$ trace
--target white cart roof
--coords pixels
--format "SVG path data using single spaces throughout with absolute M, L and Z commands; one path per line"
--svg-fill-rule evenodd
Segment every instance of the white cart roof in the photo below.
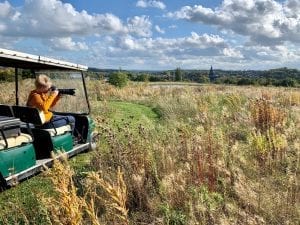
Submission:
M 87 71 L 88 67 L 83 65 L 76 64 L 64 61 L 54 59 L 41 56 L 24 53 L 0 48 L 0 66 L 7 67 L 19 68 L 23 69 L 44 70 L 72 70 Z

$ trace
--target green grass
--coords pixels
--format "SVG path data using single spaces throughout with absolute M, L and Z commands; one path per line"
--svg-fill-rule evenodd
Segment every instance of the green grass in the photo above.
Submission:
M 108 103 L 110 108 L 113 109 L 109 119 L 118 123 L 123 122 L 131 121 L 132 120 L 136 122 L 136 123 L 151 122 L 156 121 L 159 119 L 159 115 L 151 108 L 147 106 L 128 102 L 124 102 L 114 101 Z
M 110 125 L 115 126 L 122 125 L 129 122 L 132 126 L 136 126 L 140 124 L 147 124 L 150 126 L 154 124 L 159 120 L 159 115 L 154 111 L 156 110 L 144 105 L 134 103 L 118 101 L 112 101 L 107 103 L 107 107 L 105 115 L 105 118 L 109 121 Z M 90 161 L 93 156 L 91 153 L 85 153 L 78 155 L 70 160 L 71 166 L 75 169 L 76 173 L 84 173 L 91 170 L 89 166 Z M 104 113 L 100 110 L 104 108 L 101 102 L 98 102 L 94 112 L 96 111 L 95 116 Z
M 47 224 L 48 218 L 44 209 L 39 200 L 39 194 L 43 194 L 45 196 L 49 196 L 54 194 L 53 189 L 50 180 L 40 175 L 24 181 L 16 186 L 9 189 L 1 193 L 0 194 L 0 224 L 16 224 L 18 221 L 21 224 L 25 224 L 28 219 L 32 224 Z
M 93 156 L 90 151 L 85 153 L 82 153 L 73 157 L 69 160 L 69 162 L 72 167 L 76 172 L 80 173 L 88 171 L 90 168 L 88 166 L 90 161 Z

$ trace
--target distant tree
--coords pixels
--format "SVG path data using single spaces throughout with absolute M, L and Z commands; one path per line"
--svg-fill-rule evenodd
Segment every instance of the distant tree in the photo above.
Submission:
M 209 83 L 209 79 L 207 75 L 200 75 L 197 80 L 199 83 Z
M 34 78 L 35 76 L 34 72 L 30 70 L 22 70 L 21 74 L 22 78 L 23 79 L 30 78 Z
M 131 73 L 127 73 L 127 78 L 130 80 L 135 80 L 134 75 Z
M 163 71 L 162 74 L 161 72 L 162 80 L 169 81 L 170 81 L 174 80 L 173 75 L 173 71 L 171 74 L 171 71 Z
M 297 82 L 296 81 L 296 80 L 291 78 L 287 78 L 282 80 L 276 83 L 278 84 L 277 86 L 291 87 L 295 87 Z
M 254 81 L 248 78 L 240 78 L 242 79 L 238 80 L 237 85 L 253 85 L 254 83 Z
M 128 77 L 126 73 L 120 72 L 115 72 L 111 74 L 110 74 L 108 82 L 113 85 L 117 87 L 121 88 L 127 85 L 128 81 Z
M 149 75 L 149 81 L 152 82 L 157 82 L 165 80 L 162 78 L 164 77 L 159 76 L 155 76 L 151 75 L 150 77 Z
M 223 83 L 228 84 L 237 84 L 238 81 L 237 80 L 235 77 L 230 77 L 223 79 Z
M 182 81 L 182 72 L 180 68 L 178 68 L 180 67 L 176 68 L 175 73 L 175 81 Z
M 147 74 L 141 74 L 136 77 L 136 81 L 145 82 L 149 81 L 149 75 Z

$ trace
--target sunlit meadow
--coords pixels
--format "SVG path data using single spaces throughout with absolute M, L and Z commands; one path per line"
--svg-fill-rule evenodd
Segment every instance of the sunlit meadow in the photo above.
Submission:
M 13 204 L 1 204 L 0 216 L 1 220 L 0 224 L 117 224 L 154 224 L 179 225 L 192 224 L 299 224 L 300 218 L 299 170 L 300 160 L 300 90 L 296 89 L 267 87 L 242 87 L 217 85 L 179 86 L 155 86 L 148 83 L 133 83 L 121 90 L 100 81 L 89 81 L 88 86 L 92 109 L 92 116 L 96 123 L 100 137 L 97 150 L 76 157 L 68 162 L 56 163 L 54 167 L 42 175 L 40 180 L 28 180 L 1 194 L 1 202 L 10 198 L 16 199 Z M 26 185 L 30 190 L 30 186 L 47 185 L 47 190 L 35 188 L 25 203 L 20 202 L 21 196 L 14 194 Z M 2 103 L 13 102 L 13 97 L 2 93 L 0 99 Z M 0 84 L 2 90 L 10 86 L 6 84 Z

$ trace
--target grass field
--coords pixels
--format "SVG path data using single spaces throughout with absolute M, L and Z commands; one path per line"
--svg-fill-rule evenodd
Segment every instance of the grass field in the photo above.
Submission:
M 240 87 L 219 85 L 154 87 L 147 84 L 131 84 L 121 90 L 99 82 L 88 83 L 91 100 L 92 115 L 97 125 L 96 129 L 100 134 L 100 140 L 96 151 L 85 153 L 75 157 L 67 163 L 57 165 L 51 170 L 22 183 L 11 189 L 0 194 L 0 224 L 165 224 L 169 225 L 202 224 L 299 224 L 300 218 L 299 170 L 300 162 L 300 89 L 264 87 Z

